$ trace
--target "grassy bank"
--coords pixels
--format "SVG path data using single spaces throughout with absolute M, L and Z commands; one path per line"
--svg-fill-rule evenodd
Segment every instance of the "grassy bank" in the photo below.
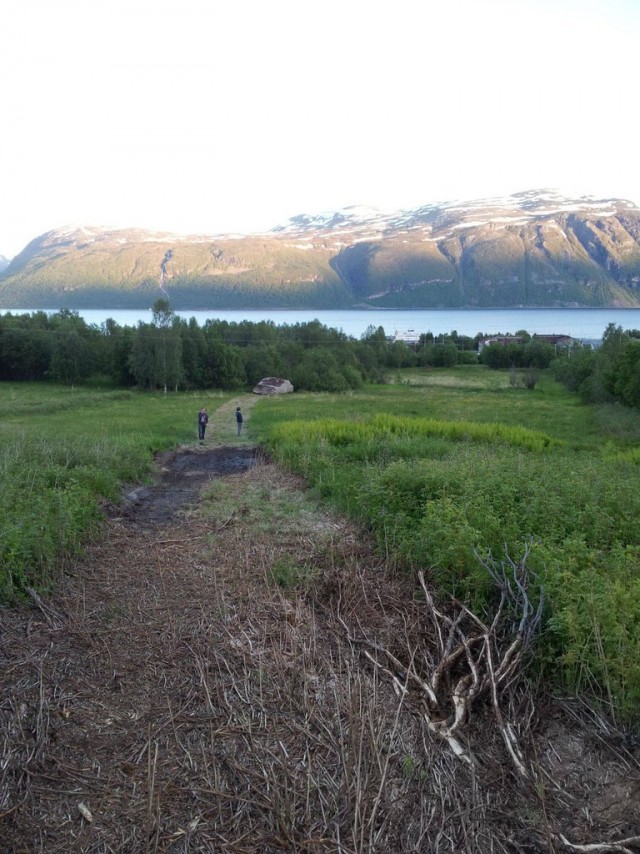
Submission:
M 274 456 L 308 479 L 320 497 L 367 525 L 390 560 L 410 572 L 425 567 L 441 593 L 457 595 L 481 611 L 490 611 L 495 588 L 481 560 L 519 560 L 527 552 L 529 565 L 544 590 L 546 605 L 545 633 L 538 647 L 538 661 L 569 690 L 587 690 L 607 700 L 613 712 L 631 716 L 640 706 L 640 499 L 637 445 L 640 438 L 640 415 L 618 407 L 588 408 L 545 376 L 534 390 L 510 387 L 508 375 L 469 368 L 403 376 L 400 384 L 368 388 L 365 393 L 339 397 L 299 396 L 269 401 L 256 411 L 253 426 L 266 440 Z
M 227 399 L 229 395 L 153 394 L 126 391 L 74 390 L 67 387 L 42 384 L 0 384 L 0 600 L 12 600 L 28 586 L 46 587 L 63 559 L 78 552 L 99 521 L 99 504 L 102 499 L 118 500 L 123 483 L 140 482 L 149 472 L 155 452 L 195 439 L 195 414 L 204 401 L 210 412 Z

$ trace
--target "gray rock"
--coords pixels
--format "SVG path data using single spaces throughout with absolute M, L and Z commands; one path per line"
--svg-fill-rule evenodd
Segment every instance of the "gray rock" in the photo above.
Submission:
M 294 388 L 290 381 L 286 379 L 274 377 L 266 377 L 268 378 L 263 378 L 253 390 L 253 393 L 258 394 L 283 394 L 293 392 Z

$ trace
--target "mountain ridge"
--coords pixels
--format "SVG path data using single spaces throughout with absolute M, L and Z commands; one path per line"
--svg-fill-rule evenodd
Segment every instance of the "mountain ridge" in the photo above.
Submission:
M 255 234 L 179 235 L 168 232 L 88 226 L 66 226 L 36 237 L 0 273 L 0 305 L 121 308 L 146 307 L 158 296 L 169 296 L 174 308 L 419 308 L 640 306 L 640 208 L 627 199 L 568 198 L 552 190 L 532 190 L 503 197 L 426 204 L 417 208 L 386 212 L 360 205 L 315 215 L 299 214 L 269 231 Z

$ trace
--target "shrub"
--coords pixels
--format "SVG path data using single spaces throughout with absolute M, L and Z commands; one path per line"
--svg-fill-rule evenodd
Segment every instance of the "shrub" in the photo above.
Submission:
M 507 553 L 516 559 L 528 549 L 530 567 L 547 591 L 547 644 L 540 648 L 539 662 L 557 682 L 569 687 L 603 695 L 613 709 L 627 715 L 640 704 L 640 666 L 636 663 L 640 632 L 640 490 L 628 489 L 639 457 L 635 450 L 602 456 L 567 449 L 545 434 L 523 428 L 472 422 L 447 422 L 382 414 L 357 421 L 330 419 L 281 423 L 271 433 L 272 452 L 306 475 L 319 493 L 366 524 L 389 559 L 400 567 L 426 569 L 442 595 L 452 594 L 479 610 L 490 609 L 493 588 L 478 557 Z

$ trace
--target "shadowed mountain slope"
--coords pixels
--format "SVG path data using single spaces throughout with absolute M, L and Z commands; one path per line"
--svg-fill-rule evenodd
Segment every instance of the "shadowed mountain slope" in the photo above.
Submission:
M 73 227 L 53 230 L 33 240 L 0 274 L 0 305 L 24 307 L 119 308 L 147 307 L 159 296 L 168 296 L 175 309 L 222 308 L 418 308 L 640 306 L 640 209 L 631 202 L 613 199 L 568 199 L 550 191 L 531 191 L 503 198 L 435 204 L 389 214 L 359 206 L 328 214 L 296 216 L 268 233 L 257 235 L 179 235 L 132 229 Z

